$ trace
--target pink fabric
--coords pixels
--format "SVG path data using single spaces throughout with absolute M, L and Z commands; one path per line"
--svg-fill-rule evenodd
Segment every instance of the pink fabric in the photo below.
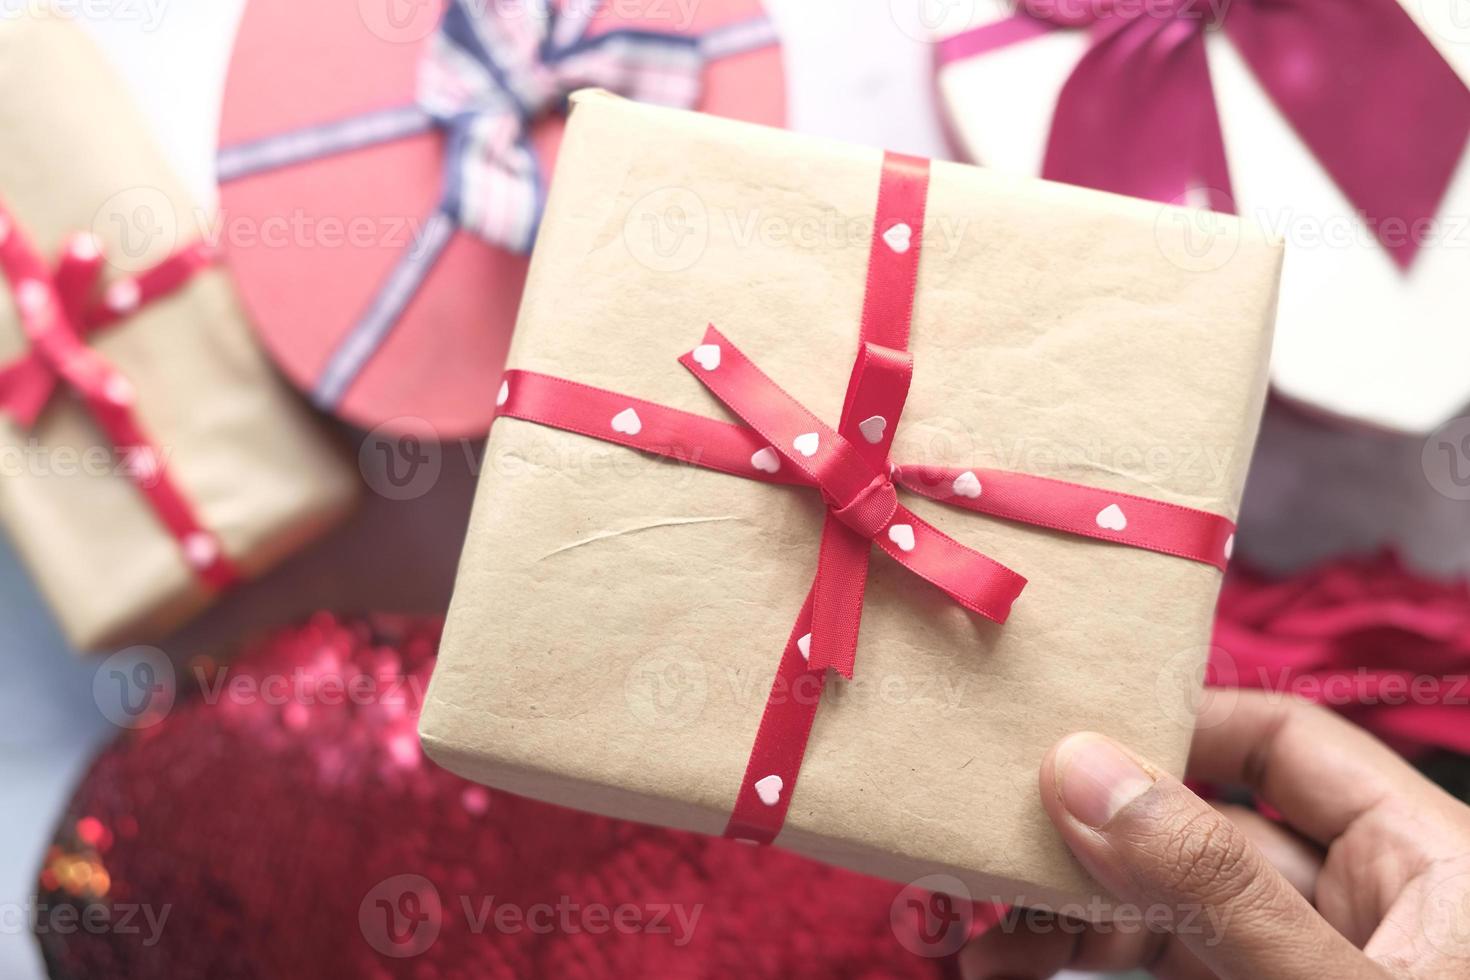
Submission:
M 1257 688 L 1300 696 L 1333 708 L 1411 755 L 1440 748 L 1470 755 L 1470 588 L 1464 580 L 1438 582 L 1409 571 L 1392 553 L 1373 556 L 1341 558 L 1288 578 L 1275 579 L 1235 568 L 1226 580 L 1219 605 L 1209 680 L 1215 686 Z

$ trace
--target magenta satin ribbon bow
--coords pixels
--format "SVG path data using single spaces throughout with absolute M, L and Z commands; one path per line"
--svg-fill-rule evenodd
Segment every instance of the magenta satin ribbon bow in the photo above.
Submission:
M 1214 210 L 1234 211 L 1229 171 L 1204 45 L 1207 30 L 1222 27 L 1272 99 L 1402 269 L 1410 266 L 1470 139 L 1470 91 L 1396 0 L 1022 0 L 1018 16 L 946 39 L 938 51 L 941 64 L 972 57 L 1056 28 L 1088 28 L 1093 42 L 1068 79 L 1058 99 L 1042 174 L 1046 178 L 1153 200 L 1180 203 L 1192 192 L 1205 196 Z

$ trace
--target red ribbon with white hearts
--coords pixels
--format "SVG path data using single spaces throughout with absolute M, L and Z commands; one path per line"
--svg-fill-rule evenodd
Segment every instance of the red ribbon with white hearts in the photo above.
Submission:
M 535 372 L 509 370 L 498 394 L 499 414 L 569 431 L 748 479 L 816 488 L 827 504 L 816 576 L 785 647 L 725 836 L 760 843 L 773 842 L 786 819 L 828 668 L 852 677 L 869 560 L 873 545 L 971 611 L 1002 624 L 1026 583 L 1018 573 L 945 535 L 898 502 L 898 486 L 952 506 L 1056 530 L 1181 557 L 1225 569 L 1236 526 L 1224 516 L 1154 500 L 1015 472 L 892 464 L 888 454 L 909 390 L 913 359 L 907 348 L 915 297 L 929 179 L 929 161 L 890 153 L 884 161 L 870 255 L 858 351 L 838 428 L 833 430 L 772 381 L 714 326 L 708 328 L 701 344 L 678 360 L 745 424 L 723 422 Z
M 126 318 L 152 302 L 179 290 L 215 260 L 215 253 L 200 241 L 189 245 L 139 275 L 115 281 L 97 296 L 104 259 L 96 238 L 89 234 L 72 235 L 53 270 L 26 236 L 5 204 L 0 200 L 0 273 L 8 283 L 30 350 L 0 368 L 0 409 L 26 428 L 31 427 L 59 386 L 74 392 L 124 462 L 123 471 L 144 496 L 167 531 L 177 541 L 185 561 L 200 581 L 216 591 L 235 585 L 240 576 L 214 534 L 201 525 L 190 503 L 173 481 L 160 448 L 150 439 L 137 418 L 135 388 L 116 367 L 85 343 L 86 336 Z

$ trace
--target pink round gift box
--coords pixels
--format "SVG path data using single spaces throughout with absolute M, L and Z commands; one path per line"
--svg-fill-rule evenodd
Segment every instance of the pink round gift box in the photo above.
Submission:
M 442 189 L 444 140 L 433 132 L 244 177 L 221 186 L 220 236 L 244 301 L 268 352 L 295 385 L 310 393 L 334 349 L 362 315 L 437 204 Z M 249 0 L 237 38 L 222 110 L 221 145 L 226 147 L 414 102 L 418 66 L 443 8 L 439 0 L 359 0 L 355 3 L 300 3 L 293 0 Z M 488 431 L 529 259 L 492 246 L 458 229 L 421 289 L 333 411 L 356 426 L 436 435 L 440 438 L 474 437 Z M 706 69 L 700 111 L 773 126 L 785 125 L 785 78 L 779 49 L 773 46 L 711 62 Z M 676 29 L 695 34 L 764 15 L 759 0 L 706 0 L 688 9 L 687 27 L 680 6 L 651 0 L 642 4 L 611 4 L 598 16 L 594 31 L 634 27 L 669 31 L 672 12 L 681 12 Z M 532 142 L 550 174 L 565 122 L 557 114 L 537 121 Z

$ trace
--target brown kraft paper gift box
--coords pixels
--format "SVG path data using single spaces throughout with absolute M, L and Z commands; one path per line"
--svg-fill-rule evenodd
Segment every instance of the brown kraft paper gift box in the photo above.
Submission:
M 426 751 L 446 768 L 494 787 L 603 814 L 719 835 L 732 809 L 777 665 L 815 570 L 824 507 L 817 492 L 752 482 L 516 419 L 501 418 L 491 437 L 443 644 L 420 727 Z M 778 845 L 821 860 L 897 880 L 948 872 L 978 898 L 1054 904 L 1096 892 L 1043 816 L 1036 778 L 1043 753 L 1064 734 L 1088 728 L 1112 735 L 1179 774 L 1186 758 L 1221 572 L 1205 564 L 976 515 L 901 493 L 923 519 L 1030 578 L 1005 626 L 974 616 L 882 555 L 873 558 L 853 682 L 830 678 Z M 891 455 L 897 461 L 1019 470 L 1235 516 L 1261 409 L 1281 258 L 1280 246 L 1237 221 L 954 164 L 934 163 L 912 330 L 914 381 Z M 582 93 L 575 103 L 525 296 L 509 364 L 723 420 L 728 412 L 677 362 L 713 323 L 794 397 L 835 425 L 855 351 L 882 154 L 877 151 Z
M 137 391 L 137 412 L 175 481 L 243 576 L 256 575 L 346 515 L 357 495 L 357 475 L 306 408 L 280 383 L 256 345 L 225 271 L 216 264 L 184 286 L 84 341 L 117 367 Z M 7 138 L 0 160 L 0 193 L 17 223 L 50 263 L 73 234 L 93 232 L 106 259 L 104 282 L 142 271 L 201 233 L 207 224 L 147 137 L 147 124 L 123 96 L 123 85 L 77 26 L 58 16 L 29 14 L 0 22 L 0 130 Z M 118 471 L 126 461 L 115 453 L 78 399 L 62 386 L 55 391 L 32 429 L 0 415 L 0 449 L 7 463 L 0 481 L 0 523 L 39 584 L 73 646 L 88 649 L 156 638 L 206 605 L 210 597 L 136 486 Z M 29 350 L 11 295 L 13 285 L 0 276 L 0 366 Z

